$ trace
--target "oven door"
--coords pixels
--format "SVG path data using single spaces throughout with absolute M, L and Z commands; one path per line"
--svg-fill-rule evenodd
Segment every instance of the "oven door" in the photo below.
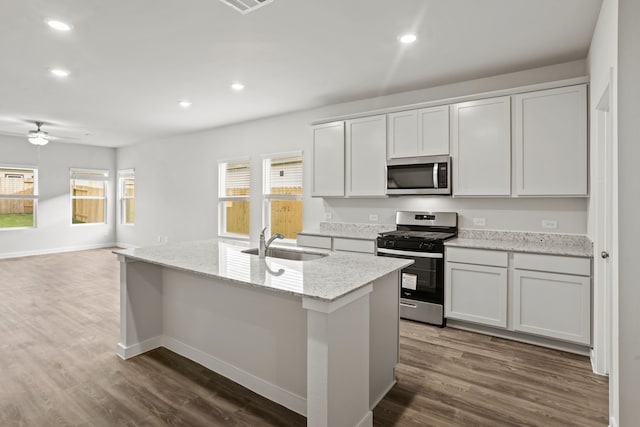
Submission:
M 400 279 L 401 283 L 400 294 L 400 298 L 410 299 L 438 304 L 444 304 L 444 257 L 442 253 L 411 252 L 385 249 L 378 249 L 378 256 L 389 256 L 399 258 L 411 259 L 415 261 L 412 265 L 401 270 L 401 275 Z

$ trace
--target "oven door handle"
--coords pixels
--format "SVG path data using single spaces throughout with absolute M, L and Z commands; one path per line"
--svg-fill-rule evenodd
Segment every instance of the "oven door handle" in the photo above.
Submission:
M 409 257 L 428 258 L 432 258 L 439 259 L 444 257 L 442 253 L 418 252 L 397 250 L 382 248 L 378 248 L 376 252 L 392 255 L 397 255 Z

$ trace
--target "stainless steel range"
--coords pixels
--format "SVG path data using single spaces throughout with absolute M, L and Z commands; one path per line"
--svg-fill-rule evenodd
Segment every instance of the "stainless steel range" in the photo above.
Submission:
M 445 327 L 444 310 L 444 241 L 457 236 L 457 213 L 447 212 L 423 212 L 397 211 L 396 216 L 397 230 L 378 234 L 377 243 L 377 256 L 383 256 L 413 259 L 415 263 L 401 271 L 400 306 L 400 317 Z

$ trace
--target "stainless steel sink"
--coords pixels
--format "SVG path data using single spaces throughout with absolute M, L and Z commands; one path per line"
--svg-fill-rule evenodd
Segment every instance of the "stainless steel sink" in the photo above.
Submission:
M 318 259 L 326 256 L 329 254 L 314 252 L 292 250 L 277 248 L 269 248 L 266 252 L 266 256 L 269 257 L 293 260 L 306 261 Z M 251 249 L 244 250 L 241 252 L 253 255 L 259 255 L 259 248 L 253 248 Z

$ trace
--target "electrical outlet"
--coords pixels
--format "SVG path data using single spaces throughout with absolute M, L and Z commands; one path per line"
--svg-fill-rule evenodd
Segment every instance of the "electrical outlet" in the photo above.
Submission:
M 326 220 L 331 220 L 333 216 L 332 213 L 333 212 L 325 212 L 324 216 Z
M 165 243 L 163 244 L 167 244 L 168 242 L 168 236 L 164 236 L 163 242 Z
M 482 226 L 482 227 L 486 226 L 486 219 L 484 218 L 473 218 L 473 225 L 476 226 Z
M 379 218 L 377 214 L 369 214 L 369 221 L 376 222 L 377 222 Z
M 542 220 L 542 228 L 551 229 L 557 229 L 558 224 L 556 220 Z
M 162 243 L 163 241 L 163 239 L 161 235 L 158 235 L 157 237 L 157 241 L 158 243 Z

